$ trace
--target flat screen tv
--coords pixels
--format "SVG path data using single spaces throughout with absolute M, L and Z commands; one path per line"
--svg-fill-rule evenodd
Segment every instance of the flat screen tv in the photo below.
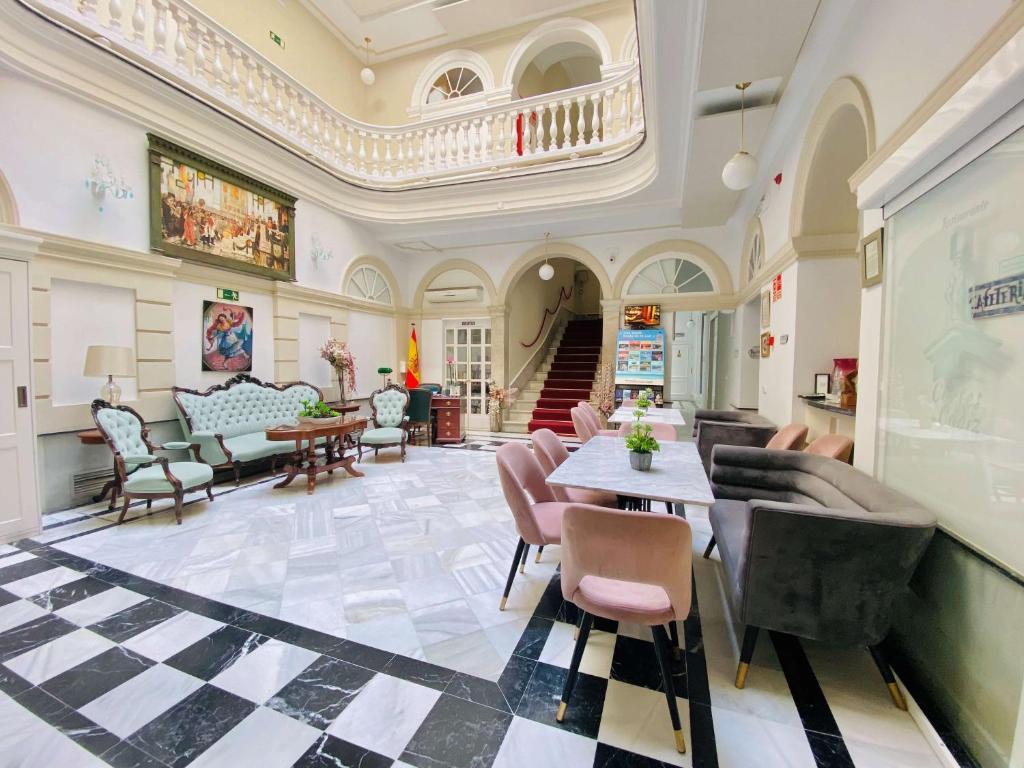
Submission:
M 629 327 L 645 327 L 660 326 L 660 321 L 661 309 L 660 305 L 627 305 L 625 308 L 624 319 L 625 325 Z

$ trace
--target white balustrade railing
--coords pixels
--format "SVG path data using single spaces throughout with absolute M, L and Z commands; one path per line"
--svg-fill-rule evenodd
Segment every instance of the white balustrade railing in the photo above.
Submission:
M 545 170 L 550 167 L 608 161 L 628 154 L 645 133 L 639 68 L 637 64 L 607 80 L 563 91 L 504 103 L 485 105 L 401 126 L 378 126 L 364 123 L 340 112 L 186 0 L 19 0 L 26 5 L 155 74 L 181 86 L 239 120 L 323 165 L 345 180 L 372 188 L 401 189 Z

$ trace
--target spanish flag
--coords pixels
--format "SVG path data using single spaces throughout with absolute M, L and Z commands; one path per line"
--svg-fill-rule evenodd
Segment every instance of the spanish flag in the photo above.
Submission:
M 420 383 L 420 370 L 417 339 L 415 325 L 413 326 L 408 347 L 407 360 L 406 382 L 405 383 L 407 389 L 417 388 Z

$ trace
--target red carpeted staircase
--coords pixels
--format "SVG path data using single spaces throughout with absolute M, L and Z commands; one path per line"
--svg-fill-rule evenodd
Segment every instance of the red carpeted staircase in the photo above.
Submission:
M 602 319 L 579 319 L 568 322 L 529 423 L 529 432 L 546 427 L 560 435 L 575 435 L 575 430 L 571 421 L 570 410 L 581 400 L 589 400 L 596 375 L 600 356 L 602 336 Z

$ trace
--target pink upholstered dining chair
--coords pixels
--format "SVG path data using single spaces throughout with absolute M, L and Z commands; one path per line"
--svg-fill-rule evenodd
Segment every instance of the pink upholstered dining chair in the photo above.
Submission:
M 535 431 L 531 435 L 534 452 L 546 476 L 549 475 L 569 457 L 569 452 L 558 436 L 547 428 Z M 557 501 L 591 504 L 613 508 L 617 507 L 617 499 L 614 494 L 575 488 L 549 486 Z M 540 562 L 544 546 L 540 544 L 536 556 L 536 562 Z
M 780 450 L 801 450 L 805 444 L 809 428 L 805 425 L 796 423 L 791 423 L 781 428 L 772 437 L 765 446 L 766 448 Z
M 562 513 L 567 504 L 558 501 L 545 481 L 546 475 L 539 461 L 523 443 L 506 443 L 496 450 L 496 459 L 500 483 L 506 500 L 512 512 L 519 538 L 499 609 L 504 611 L 518 565 L 520 573 L 524 572 L 530 545 L 542 546 L 550 544 L 560 544 Z
M 656 440 L 672 442 L 678 440 L 675 427 L 670 424 L 660 423 L 648 423 L 652 429 L 652 433 Z M 619 436 L 626 437 L 632 430 L 635 422 L 626 422 L 621 425 L 618 430 Z
M 663 626 L 687 618 L 691 602 L 692 535 L 689 524 L 680 517 L 609 509 L 588 505 L 570 504 L 565 507 L 562 518 L 562 546 L 561 583 L 563 598 L 575 604 L 583 613 L 578 636 L 556 717 L 560 723 L 564 720 L 588 637 L 595 617 L 650 626 L 678 752 L 685 753 L 685 741 L 677 707 L 672 674 L 673 646 Z
M 827 434 L 817 438 L 808 445 L 803 452 L 825 456 L 847 463 L 851 461 L 854 444 L 850 438 L 835 434 Z
M 602 429 L 598 415 L 588 403 L 582 401 L 575 407 L 570 409 L 570 415 L 576 432 L 581 442 L 586 443 L 594 436 L 618 436 L 618 430 Z

